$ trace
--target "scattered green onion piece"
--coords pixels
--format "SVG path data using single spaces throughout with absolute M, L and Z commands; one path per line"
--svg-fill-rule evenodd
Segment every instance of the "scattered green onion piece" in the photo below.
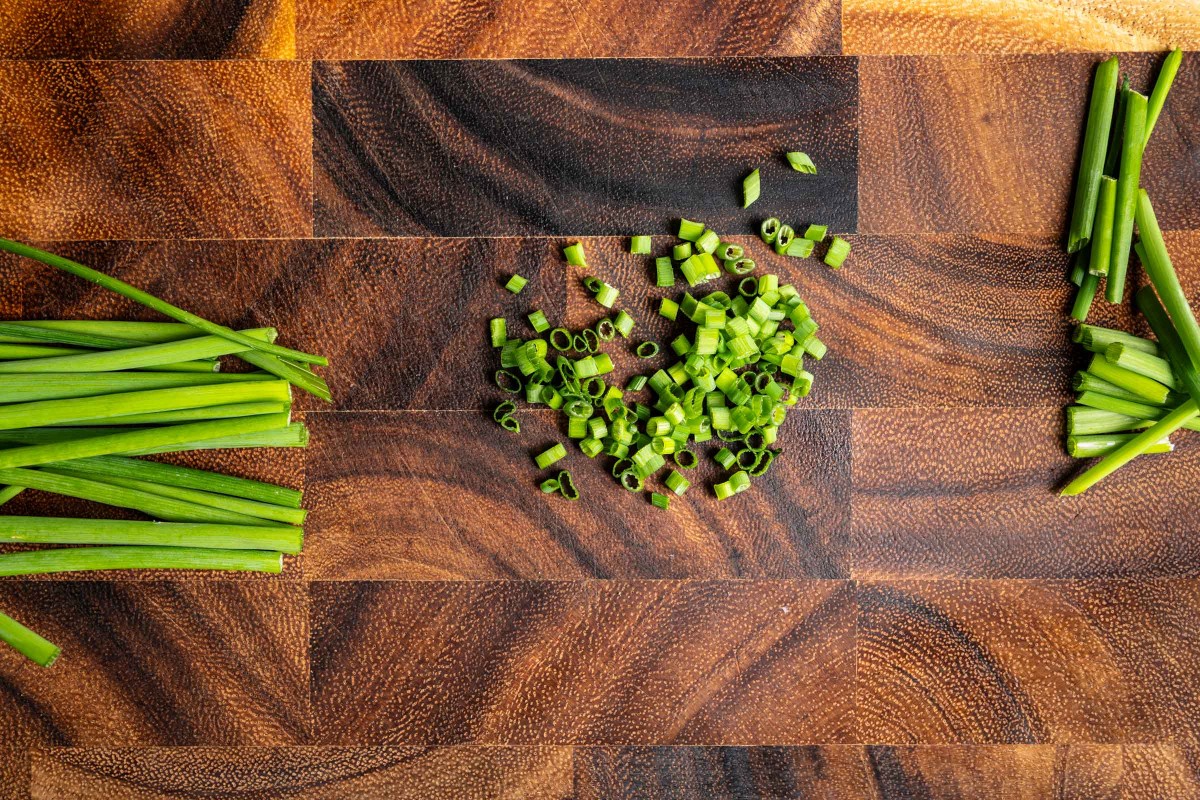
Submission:
M 580 494 L 569 471 L 564 470 L 559 473 L 558 477 L 560 494 L 569 501 L 575 501 L 580 498 Z
M 640 235 L 631 237 L 630 246 L 630 253 L 637 255 L 646 255 L 650 254 L 652 241 L 650 236 L 646 235 Z
M 670 287 L 674 285 L 675 279 L 674 266 L 670 257 L 663 256 L 655 259 L 656 279 L 655 285 L 658 287 Z
M 1144 376 L 1164 385 L 1171 389 L 1176 389 L 1180 388 L 1176 380 L 1175 374 L 1170 363 L 1166 360 L 1135 349 L 1131 349 L 1120 343 L 1112 343 L 1105 353 L 1106 360 L 1116 366 Z
M 675 321 L 680 308 L 678 303 L 668 298 L 664 298 L 660 301 L 659 314 L 672 321 Z
M 698 240 L 705 231 L 705 227 L 703 223 L 696 222 L 685 219 L 681 219 L 679 225 L 679 238 L 691 242 Z
M 568 264 L 572 266 L 587 267 L 586 257 L 583 246 L 581 242 L 577 242 L 567 246 L 563 250 L 563 254 Z
M 612 286 L 606 283 L 602 283 L 595 293 L 595 301 L 605 308 L 612 308 L 619 294 L 619 290 Z
M 1074 205 L 1068 239 L 1068 252 L 1076 252 L 1091 239 L 1100 181 L 1111 126 L 1119 74 L 1117 57 L 1112 57 L 1100 64 L 1096 70 L 1085 133 L 1082 155 L 1077 180 Z
M 593 354 L 598 353 L 600 346 L 600 341 L 598 336 L 594 330 L 584 328 L 580 335 L 582 337 L 585 346 L 584 351 Z
M 492 318 L 489 323 L 490 331 L 491 344 L 493 348 L 502 348 L 507 342 L 506 320 L 503 318 Z
M 0 612 L 0 641 L 9 645 L 22 655 L 42 667 L 50 667 L 57 659 L 61 652 L 60 648 L 25 626 Z
M 546 331 L 551 327 L 544 313 L 540 310 L 536 310 L 529 314 L 528 318 L 531 326 L 539 333 Z
M 840 269 L 844 262 L 850 251 L 850 245 L 848 241 L 835 235 L 824 258 L 824 263 L 834 269 Z
M 725 271 L 736 276 L 746 275 L 752 272 L 756 267 L 756 262 L 748 257 L 741 258 L 724 262 Z
M 656 492 L 652 492 L 650 496 L 652 505 L 658 508 L 665 510 L 669 509 L 670 499 L 668 496 Z
M 730 469 L 735 465 L 737 460 L 735 454 L 728 448 L 723 447 L 715 454 L 714 458 L 721 467 L 725 469 Z
M 588 276 L 583 279 L 583 284 L 586 290 L 591 293 L 594 294 L 600 290 L 605 284 L 598 278 L 594 276 Z
M 1177 47 L 1169 53 L 1164 62 L 1148 101 L 1144 140 L 1148 142 L 1155 125 L 1164 105 L 1169 91 L 1181 64 L 1182 58 L 1182 50 Z
M 1192 365 L 1200 366 L 1200 331 L 1193 312 L 1182 289 L 1166 249 L 1148 194 L 1143 189 L 1138 191 L 1137 204 L 1137 222 L 1147 257 L 1143 266 L 1173 324 Z
M 635 470 L 631 467 L 620 473 L 618 479 L 622 487 L 632 492 L 640 492 L 644 487 L 644 479 L 637 474 Z
M 817 174 L 817 168 L 811 159 L 806 153 L 798 151 L 791 151 L 786 153 L 787 160 L 792 169 L 803 174 Z
M 760 197 L 760 173 L 758 168 L 749 173 L 743 181 L 743 208 L 747 208 Z
M 558 493 L 560 489 L 560 484 L 558 480 L 554 478 L 549 478 L 541 482 L 540 487 L 541 493 L 548 494 Z
M 502 401 L 493 412 L 493 419 L 498 422 L 504 418 L 513 414 L 517 409 L 516 403 L 512 401 Z
M 827 233 L 828 226 L 822 225 L 810 224 L 805 231 L 803 238 L 811 241 L 818 242 L 823 241 Z
M 741 246 L 734 243 L 728 243 L 722 242 L 719 246 L 715 254 L 718 259 L 722 261 L 736 260 L 741 258 L 745 255 L 744 250 Z
M 506 392 L 515 394 L 521 392 L 523 387 L 521 378 L 506 369 L 501 369 L 494 372 L 494 380 L 498 388 Z
M 760 228 L 760 238 L 767 244 L 774 244 L 778 236 L 779 231 L 781 227 L 781 221 L 777 218 L 771 217 L 762 222 Z
M 518 274 L 513 274 L 504 287 L 513 294 L 519 294 L 527 284 L 528 280 Z
M 1071 317 L 1081 323 L 1086 321 L 1095 297 L 1099 287 L 1100 275 L 1088 272 L 1083 276 L 1072 307 Z
M 562 352 L 568 351 L 573 349 L 572 337 L 570 331 L 562 327 L 551 329 L 548 338 L 549 344 L 556 350 Z
M 735 494 L 733 486 L 730 482 L 726 481 L 727 482 L 716 483 L 713 487 L 717 500 L 723 500 Z
M 778 230 L 773 243 L 776 254 L 784 254 L 794 238 L 794 231 L 791 226 L 784 224 L 779 226 Z
M 498 421 L 501 427 L 508 431 L 515 433 L 520 433 L 520 425 L 518 420 L 513 416 L 509 416 L 503 418 Z
M 650 341 L 645 341 L 638 345 L 635 351 L 637 357 L 647 359 L 655 357 L 659 354 L 659 346 L 656 342 Z
M 714 231 L 710 229 L 706 229 L 701 236 L 695 240 L 695 249 L 701 253 L 713 254 L 720 243 L 720 236 Z
M 805 238 L 794 238 L 784 250 L 784 254 L 791 257 L 806 258 L 810 256 L 813 251 L 815 245 L 815 241 Z
M 647 378 L 643 375 L 637 375 L 630 378 L 630 379 L 626 386 L 626 390 L 632 392 L 640 391 L 647 384 Z
M 564 446 L 560 443 L 556 443 L 551 447 L 536 456 L 535 461 L 539 469 L 545 469 L 560 460 L 566 456 L 566 451 Z
M 691 484 L 684 476 L 677 471 L 673 470 L 667 476 L 664 481 L 666 487 L 677 495 L 681 496 L 687 491 Z
M 1084 324 L 1077 327 L 1072 334 L 1072 340 L 1091 352 L 1105 352 L 1108 346 L 1114 342 L 1121 342 L 1132 348 L 1154 355 L 1160 355 L 1159 347 L 1156 342 L 1118 330 L 1088 324 Z
M 761 453 L 754 467 L 749 470 L 750 477 L 760 477 L 768 471 L 774 460 L 777 454 L 777 450 L 767 449 Z
M 1111 256 L 1106 282 L 1106 297 L 1110 303 L 1120 303 L 1123 297 L 1138 197 L 1138 190 L 1143 152 L 1147 102 L 1145 96 L 1131 91 L 1127 96 L 1125 124 L 1120 169 L 1117 183 Z
M 612 341 L 616 336 L 617 330 L 612 320 L 608 318 L 603 318 L 595 325 L 595 332 L 601 341 Z
M 674 261 L 681 261 L 685 260 L 693 255 L 693 246 L 691 242 L 684 242 L 674 246 L 672 252 L 672 257 Z

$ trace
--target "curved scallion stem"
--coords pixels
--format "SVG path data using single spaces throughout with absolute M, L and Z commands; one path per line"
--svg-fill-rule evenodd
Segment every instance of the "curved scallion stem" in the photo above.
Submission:
M 1112 57 L 1100 64 L 1096 71 L 1090 103 L 1082 154 L 1076 187 L 1074 204 L 1068 240 L 1068 252 L 1075 252 L 1090 240 L 1095 216 L 1100 180 L 1106 152 L 1113 113 L 1119 72 L 1117 57 Z
M 43 667 L 49 667 L 54 663 L 60 654 L 60 648 L 25 626 L 0 612 L 0 640 L 12 647 L 27 658 Z
M 1082 459 L 1086 458 L 1101 457 L 1112 453 L 1135 438 L 1138 434 L 1128 433 L 1124 434 L 1103 434 L 1068 437 L 1067 444 L 1068 453 L 1073 457 Z M 1143 452 L 1148 453 L 1165 453 L 1170 452 L 1174 449 L 1170 440 L 1165 438 L 1151 445 Z
M 34 575 L 73 572 L 136 569 L 167 569 L 265 572 L 277 574 L 282 571 L 282 555 L 279 551 L 239 550 L 148 546 L 94 547 L 50 549 L 0 554 L 0 576 Z

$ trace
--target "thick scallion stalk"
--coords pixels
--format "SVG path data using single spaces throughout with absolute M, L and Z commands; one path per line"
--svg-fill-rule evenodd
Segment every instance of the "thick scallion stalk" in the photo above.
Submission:
M 11 343 L 15 342 L 70 345 L 90 349 L 118 349 L 139 346 L 139 342 L 116 337 L 55 330 L 32 326 L 23 327 L 14 323 L 0 322 L 0 338 Z
M 1110 303 L 1120 303 L 1123 298 L 1128 262 L 1131 248 L 1144 141 L 1146 114 L 1146 97 L 1132 90 L 1127 97 L 1125 122 L 1120 169 L 1117 185 L 1111 253 L 1106 285 L 1106 297 Z
M 1192 365 L 1200 368 L 1200 329 L 1173 267 L 1169 256 L 1147 192 L 1143 189 L 1137 192 L 1137 221 L 1146 258 L 1143 266 L 1174 326 Z
M 1095 354 L 1088 367 L 1087 371 L 1100 378 L 1140 396 L 1146 401 L 1158 405 L 1164 404 L 1170 395 L 1170 389 L 1161 383 L 1142 374 L 1117 366 L 1103 354 Z
M 1148 103 L 1145 130 L 1145 143 L 1149 140 L 1158 118 L 1165 104 L 1171 86 L 1179 69 L 1182 59 L 1182 52 L 1181 48 L 1176 48 L 1167 55 L 1150 96 Z
M 0 612 L 0 642 L 4 642 L 15 649 L 27 658 L 43 667 L 49 667 L 54 663 L 60 654 L 60 648 L 25 626 Z
M 202 336 L 202 332 L 190 325 L 174 322 L 113 321 L 105 320 L 24 320 L 9 322 L 5 324 L 69 332 L 95 336 L 110 337 L 145 344 L 175 341 Z
M 166 302 L 125 282 L 65 258 L 16 242 L 0 238 L 0 249 L 22 256 L 28 257 L 86 280 L 148 307 L 166 316 L 210 334 L 223 337 L 256 350 L 292 360 L 324 366 L 328 364 L 328 359 L 244 336 L 231 329 L 218 325 Z
M 1122 331 L 1093 325 L 1084 324 L 1077 327 L 1072 335 L 1073 341 L 1080 344 L 1086 349 L 1093 352 L 1104 352 L 1112 342 L 1121 342 L 1133 348 L 1155 355 L 1159 355 L 1159 348 L 1157 343 Z
M 1112 123 L 1110 127 L 1110 136 L 1104 163 L 1104 174 L 1114 178 L 1118 176 L 1122 142 L 1124 133 L 1125 107 L 1130 87 L 1129 77 L 1125 75 L 1121 87 L 1117 90 L 1115 106 Z
M 0 516 L 0 542 L 40 544 L 113 545 L 179 547 L 193 547 L 215 549 L 277 551 L 292 554 L 300 552 L 303 538 L 303 530 L 293 527 L 270 527 L 197 523 L 180 523 L 95 519 Z
M 1101 177 L 1111 125 L 1119 73 L 1117 57 L 1112 57 L 1100 64 L 1096 71 L 1091 98 L 1075 195 L 1075 199 L 1068 240 L 1068 252 L 1075 252 L 1091 239 Z
M 49 427 L 58 427 L 127 426 L 172 424 L 193 421 L 224 419 L 272 414 L 287 413 L 291 408 L 291 402 L 258 402 L 256 403 L 240 403 L 131 415 L 101 419 L 91 419 L 84 421 L 57 423 Z
M 136 369 L 211 358 L 243 352 L 250 347 L 218 336 L 205 336 L 174 342 L 107 351 L 7 362 L 0 362 L 0 373 L 59 373 L 104 372 Z M 243 330 L 241 334 L 258 341 L 270 341 L 276 337 L 277 331 L 272 328 Z
M 1100 275 L 1088 271 L 1082 278 L 1071 312 L 1072 318 L 1081 323 L 1086 321 L 1095 297 L 1099 287 Z
M 1083 459 L 1088 458 L 1101 457 L 1114 452 L 1135 438 L 1139 434 L 1104 434 L 1068 437 L 1067 444 L 1068 453 L 1073 457 Z M 1148 446 L 1144 453 L 1168 453 L 1174 449 L 1169 439 L 1164 438 Z
M 1090 255 L 1088 270 L 1092 275 L 1099 276 L 1107 275 L 1111 261 L 1112 239 L 1116 202 L 1117 181 L 1107 176 L 1101 176 L 1099 193 L 1092 235 L 1089 243 Z
M 1152 286 L 1144 286 L 1135 295 L 1136 302 L 1158 340 L 1163 356 L 1173 368 L 1181 386 L 1191 398 L 1200 403 L 1200 369 L 1191 361 L 1175 326 L 1164 308 Z
M 0 469 L 28 466 L 102 455 L 119 454 L 142 454 L 150 452 L 168 452 L 186 445 L 191 449 L 199 449 L 206 442 L 228 438 L 236 441 L 238 437 L 288 426 L 288 414 L 277 414 L 167 426 L 98 435 L 51 443 L 17 447 L 0 451 Z
M 1120 343 L 1113 343 L 1106 351 L 1105 355 L 1107 360 L 1114 365 L 1126 370 L 1145 376 L 1166 386 L 1171 389 L 1180 388 L 1170 363 L 1165 359 L 1150 355 L 1135 349 L 1131 349 Z
M 293 423 L 280 427 L 275 427 L 264 430 L 159 446 L 128 451 L 114 451 L 126 456 L 137 456 L 181 452 L 192 450 L 270 448 L 289 448 L 306 447 L 309 439 L 308 429 L 301 423 Z M 6 431 L 0 430 L 0 445 L 39 445 L 60 443 L 111 435 L 115 432 L 110 428 L 31 428 Z
M 310 370 L 298 364 L 268 353 L 251 350 L 237 354 L 238 358 L 250 364 L 258 367 L 327 402 L 332 402 L 332 394 L 326 382 Z
M 229 383 L 201 386 L 100 395 L 95 397 L 37 401 L 0 406 L 0 429 L 46 426 L 61 423 L 101 419 L 132 414 L 140 414 L 236 403 L 291 402 L 290 386 L 282 381 Z
M 3 505 L 14 498 L 22 492 L 25 487 L 9 485 L 11 486 L 6 486 L 0 487 L 0 505 Z
M 209 373 L 205 374 L 142 372 L 124 373 L 81 373 L 18 375 L 0 375 L 0 403 L 5 404 L 76 398 L 88 398 L 101 395 L 184 387 L 209 386 L 219 384 L 251 383 L 277 380 L 274 376 L 264 373 Z
M 0 576 L 35 575 L 68 572 L 115 570 L 127 569 L 170 569 L 236 571 L 251 571 L 277 574 L 282 571 L 282 553 L 275 551 L 139 546 L 93 547 L 48 549 L 0 554 Z

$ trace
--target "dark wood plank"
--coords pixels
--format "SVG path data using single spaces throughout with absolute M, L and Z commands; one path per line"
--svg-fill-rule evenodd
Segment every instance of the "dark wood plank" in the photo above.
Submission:
M 1194 649 L 1200 603 L 1200 582 L 1182 580 L 1153 581 L 1024 582 L 990 581 L 861 584 L 858 595 L 857 706 L 859 740 L 898 743 L 1125 743 L 1194 739 L 1196 732 L 1194 687 L 1200 668 Z
M 155 59 L 295 58 L 295 0 L 205 0 L 183 3 L 178 0 L 111 0 L 100 3 L 78 4 L 12 3 L 0 7 L 0 57 L 7 59 Z
M 0 183 L 6 187 L 6 202 L 0 210 L 0 234 L 12 238 L 79 239 L 177 237 L 299 236 L 311 233 L 311 142 L 309 65 L 289 62 L 92 62 L 44 61 L 0 63 Z
M 747 5 L 729 1 L 712 3 L 695 0 L 675 0 L 656 6 L 653 14 L 644 14 L 624 4 L 597 0 L 568 4 L 554 2 L 522 3 L 511 0 L 495 0 L 469 5 L 437 0 L 418 0 L 397 5 L 386 0 L 300 0 L 297 25 L 300 53 L 313 59 L 399 59 L 636 57 L 773 56 L 839 54 L 839 4 L 830 0 L 805 0 L 796 4 Z
M 230 583 L 28 582 L 0 585 L 0 608 L 58 644 L 64 653 L 50 670 L 39 668 L 8 649 L 0 650 L 0 738 L 9 746 L 260 745 L 304 743 L 309 735 L 307 596 L 303 587 L 294 583 Z
M 577 800 L 635 800 L 652 797 L 679 800 L 777 800 L 811 798 L 826 800 L 858 800 L 872 796 L 862 747 L 855 746 L 827 745 L 800 747 L 635 747 L 577 748 L 575 762 Z
M 28 800 L 29 796 L 30 768 L 30 761 L 27 751 L 3 746 L 0 750 L 0 800 Z
M 853 726 L 853 596 L 846 582 L 733 582 L 449 583 L 312 583 L 312 683 L 318 742 L 325 744 L 578 743 L 653 744 L 837 742 L 849 740 Z
M 1123 748 L 1123 764 L 1124 776 L 1121 800 L 1158 800 L 1162 798 L 1179 798 L 1194 797 L 1200 789 L 1200 753 L 1193 742 L 1185 744 L 1127 745 Z
M 1147 50 L 1162 51 L 1178 45 L 1188 47 L 1186 28 L 1196 29 L 1170 0 L 1143 0 L 1134 4 L 1069 2 L 1048 5 L 1024 0 L 1013 2 L 938 2 L 934 0 L 907 0 L 902 5 L 884 0 L 847 0 L 843 5 L 843 46 L 846 53 L 883 55 L 898 54 L 925 55 L 950 54 L 963 55 Z M 1171 34 L 1166 26 L 1173 19 Z
M 1065 453 L 1062 414 L 1048 409 L 910 410 L 855 410 L 853 421 L 852 563 L 855 578 L 941 577 L 1046 578 L 1196 576 L 1200 569 L 1192 489 L 1200 473 L 1200 446 L 1188 431 L 1176 437 L 1179 446 L 1172 454 L 1143 457 L 1080 497 L 1060 498 L 1056 491 L 1080 466 Z
M 317 235 L 520 235 L 524 234 L 621 235 L 663 232 L 669 220 L 681 216 L 702 220 L 725 233 L 751 230 L 763 212 L 800 219 L 819 215 L 841 230 L 854 231 L 857 213 L 857 62 L 843 58 L 794 59 L 387 62 L 326 62 L 313 67 L 316 222 Z M 753 212 L 739 211 L 741 180 L 752 165 L 762 165 L 765 192 Z M 818 176 L 799 176 L 787 167 L 782 151 L 800 147 L 810 153 L 821 169 Z
M 305 575 L 332 580 L 355 579 L 804 578 L 845 578 L 849 482 L 848 411 L 793 411 L 780 434 L 787 453 L 745 494 L 718 502 L 708 487 L 716 478 L 715 466 L 686 473 L 695 485 L 664 514 L 649 505 L 646 494 L 623 491 L 611 477 L 611 457 L 588 460 L 565 434 L 563 418 L 554 412 L 518 412 L 522 434 L 510 434 L 481 412 L 409 412 L 386 414 L 310 414 L 313 441 L 306 486 L 313 511 L 307 526 Z M 577 504 L 537 490 L 541 479 L 569 468 L 583 497 Z M 565 442 L 570 454 L 550 471 L 539 471 L 531 458 L 555 441 Z M 705 445 L 697 450 L 706 454 L 716 446 Z M 652 488 L 666 492 L 657 480 Z
M 1060 56 L 864 58 L 861 63 L 861 233 L 905 233 L 923 231 L 962 233 L 1008 233 L 1059 238 L 1065 231 L 1093 68 L 1101 57 L 1081 54 Z M 1200 229 L 1200 210 L 1190 200 L 1200 189 L 1200 144 L 1187 133 L 1200 126 L 1200 62 L 1186 58 L 1145 156 L 1142 183 L 1154 198 L 1160 223 L 1166 229 Z M 1134 87 L 1149 92 L 1160 56 L 1134 53 L 1121 58 L 1122 69 L 1132 73 Z
M 570 747 L 465 747 L 443 748 L 399 747 L 377 748 L 292 747 L 217 749 L 213 748 L 57 749 L 35 753 L 31 787 L 35 796 L 61 798 L 135 798 L 140 799 L 217 797 L 241 800 L 271 800 L 284 797 L 303 797 L 312 800 L 342 800 L 346 798 L 388 798 L 392 800 L 448 800 L 468 797 L 543 800 L 565 800 L 571 796 L 572 758 Z

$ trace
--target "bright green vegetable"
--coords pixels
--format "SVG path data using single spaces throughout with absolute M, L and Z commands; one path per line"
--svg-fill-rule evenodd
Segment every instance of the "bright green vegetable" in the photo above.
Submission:
M 0 554 L 0 576 L 30 575 L 69 572 L 127 569 L 169 569 L 247 571 L 278 573 L 282 571 L 282 554 L 275 551 L 241 550 L 222 550 L 201 548 L 116 546 L 108 547 L 66 548 L 7 553 Z
M 556 443 L 545 451 L 539 454 L 535 457 L 535 461 L 539 469 L 545 469 L 560 460 L 566 456 L 566 451 L 564 446 L 560 443 Z
M 1171 86 L 1179 69 L 1182 59 L 1182 50 L 1177 47 L 1169 53 L 1165 60 L 1148 101 L 1147 114 L 1146 118 L 1144 143 L 1148 143 L 1149 139 L 1164 105 Z
M 1084 139 L 1083 152 L 1076 184 L 1075 199 L 1068 240 L 1068 252 L 1076 252 L 1091 239 L 1099 189 L 1114 108 L 1119 71 L 1117 58 L 1113 57 L 1100 64 L 1096 71 Z
M 747 208 L 759 198 L 760 194 L 760 170 L 756 168 L 746 176 L 743 182 L 743 208 Z
M 1144 95 L 1130 91 L 1126 101 L 1125 131 L 1123 137 L 1120 170 L 1117 183 L 1111 253 L 1106 286 L 1106 297 L 1110 303 L 1119 303 L 1123 299 L 1126 274 L 1131 246 L 1143 150 L 1146 115 L 1146 99 Z
M 630 251 L 631 254 L 640 255 L 649 255 L 651 251 L 652 241 L 651 237 L 647 235 L 631 236 Z
M 192 547 L 234 550 L 272 550 L 292 554 L 300 552 L 303 534 L 300 528 L 250 526 L 223 524 L 174 523 L 122 520 L 0 516 L 0 541 L 33 544 L 118 545 L 176 547 Z
M 513 294 L 519 294 L 527 284 L 528 280 L 518 274 L 513 274 L 505 285 L 506 289 Z
M 786 158 L 793 170 L 806 174 L 816 174 L 818 169 L 806 153 L 797 151 L 786 152 Z
M 10 617 L 0 613 L 0 641 L 9 645 L 27 658 L 44 667 L 49 667 L 56 661 L 60 654 L 60 648 Z
M 567 246 L 563 249 L 563 253 L 566 260 L 569 265 L 574 266 L 587 267 L 586 257 L 583 246 L 581 242 L 577 242 Z

